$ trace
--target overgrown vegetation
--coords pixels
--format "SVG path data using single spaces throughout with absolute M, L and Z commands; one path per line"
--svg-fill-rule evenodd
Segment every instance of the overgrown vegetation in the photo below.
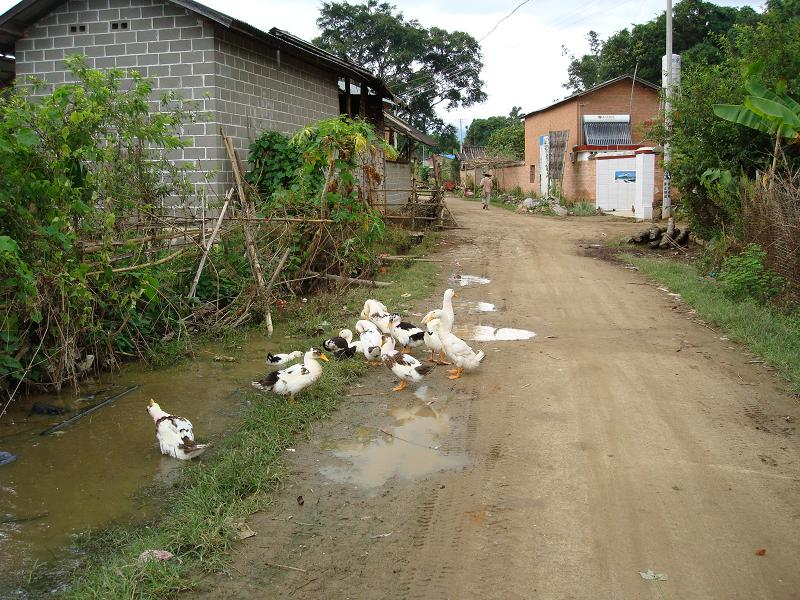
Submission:
M 201 227 L 201 209 L 218 210 L 223 199 L 205 198 L 203 186 L 188 182 L 195 165 L 176 166 L 172 154 L 188 144 L 179 134 L 181 127 L 196 120 L 196 114 L 175 95 L 165 95 L 158 113 L 149 111 L 153 84 L 135 72 L 89 70 L 83 58 L 75 56 L 66 61 L 76 81 L 49 92 L 42 84 L 22 85 L 0 98 L 0 277 L 0 393 L 7 395 L 2 410 L 21 388 L 58 389 L 93 371 L 112 368 L 127 358 L 141 358 L 161 364 L 183 354 L 190 335 L 261 322 L 269 308 L 265 282 L 288 249 L 287 260 L 276 282 L 282 293 L 307 291 L 318 275 L 370 276 L 379 266 L 378 258 L 386 228 L 380 214 L 372 208 L 373 194 L 381 177 L 374 165 L 381 152 L 393 156 L 393 151 L 365 121 L 338 118 L 325 120 L 299 131 L 291 141 L 277 133 L 267 133 L 254 145 L 254 168 L 240 200 L 238 188 L 193 294 L 189 293 L 210 228 Z
M 741 253 L 727 257 L 723 260 L 719 276 L 719 280 L 726 296 L 735 301 L 751 300 L 762 303 L 766 303 L 780 293 L 786 283 L 783 278 L 769 270 L 765 265 L 767 254 L 756 244 L 748 244 Z
M 700 317 L 718 326 L 732 339 L 743 344 L 755 354 L 775 367 L 781 376 L 786 379 L 792 393 L 800 393 L 800 317 L 797 313 L 787 314 L 769 304 L 746 298 L 749 293 L 736 293 L 733 299 L 727 292 L 726 286 L 700 276 L 693 265 L 675 260 L 647 258 L 624 254 L 620 258 L 636 266 L 645 274 L 664 284 L 672 291 L 680 294 L 687 303 L 697 310 Z M 745 278 L 748 282 L 762 277 L 763 271 L 750 265 L 743 268 L 752 272 Z M 745 291 L 754 289 L 749 283 L 744 286 Z M 762 284 L 756 284 L 756 293 L 762 288 Z M 741 272 L 742 266 L 735 266 L 736 270 Z
M 21 382 L 54 390 L 94 366 L 110 367 L 122 356 L 144 355 L 156 340 L 184 335 L 183 312 L 172 300 L 180 296 L 176 268 L 158 263 L 162 248 L 158 243 L 142 244 L 139 233 L 164 218 L 167 198 L 180 206 L 190 190 L 184 171 L 167 159 L 167 154 L 186 145 L 178 134 L 180 125 L 193 121 L 194 115 L 176 96 L 167 94 L 161 101 L 162 112 L 150 114 L 148 103 L 153 85 L 133 71 L 126 82 L 122 71 L 91 71 L 80 56 L 65 60 L 76 83 L 63 85 L 48 95 L 39 81 L 0 96 L 0 279 L 0 391 L 7 392 Z M 126 267 L 137 263 L 148 263 L 134 271 Z
M 171 598 L 194 587 L 203 575 L 226 569 L 229 551 L 236 539 L 236 524 L 245 520 L 254 510 L 266 508 L 286 475 L 282 459 L 285 449 L 316 420 L 328 417 L 342 400 L 348 385 L 368 369 L 363 359 L 325 363 L 321 379 L 300 395 L 294 404 L 282 398 L 245 389 L 240 396 L 246 404 L 241 419 L 206 463 L 187 465 L 162 519 L 145 529 L 139 529 L 116 538 L 125 542 L 103 549 L 66 594 L 67 598 L 138 598 L 160 600 Z M 351 288 L 343 294 L 321 294 L 290 314 L 295 334 L 310 337 L 294 341 L 293 345 L 318 343 L 320 323 L 327 322 L 331 332 L 345 325 L 351 326 L 366 298 L 374 295 L 374 291 L 361 288 Z M 429 296 L 437 279 L 436 267 L 431 263 L 400 264 L 384 278 L 394 282 L 393 286 L 381 289 L 380 298 L 390 306 L 402 309 L 403 304 Z M 135 559 L 144 549 L 166 549 L 177 555 L 175 560 L 140 563 Z M 439 237 L 432 234 L 424 245 L 407 247 L 407 236 L 396 233 L 390 242 L 404 245 L 393 247 L 396 251 L 426 252 Z

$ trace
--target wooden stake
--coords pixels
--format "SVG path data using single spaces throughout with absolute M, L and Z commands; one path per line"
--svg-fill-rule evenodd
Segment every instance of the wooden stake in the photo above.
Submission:
M 290 253 L 291 247 L 287 247 L 283 255 L 273 273 L 266 289 L 266 296 L 269 297 L 273 286 L 278 276 L 286 262 Z M 266 320 L 268 333 L 268 337 L 273 336 L 273 326 L 270 307 L 267 307 Z
M 266 309 L 268 303 L 268 299 L 264 293 L 266 284 L 261 266 L 258 258 L 255 237 L 250 224 L 245 222 L 243 225 L 243 230 L 245 237 L 246 249 L 251 267 L 259 292 L 259 296 L 263 308 Z M 240 170 L 240 161 L 236 152 L 233 148 L 230 139 L 226 135 L 220 126 L 220 131 L 232 168 L 241 205 L 245 216 L 250 217 L 254 217 L 254 209 L 252 212 L 245 189 L 243 176 Z
M 187 297 L 190 298 L 194 297 L 195 292 L 209 252 L 214 243 L 222 223 L 234 190 L 231 187 L 226 195 L 224 204 L 207 244 L 206 245 L 191 287 Z M 205 223 L 202 228 L 205 232 Z

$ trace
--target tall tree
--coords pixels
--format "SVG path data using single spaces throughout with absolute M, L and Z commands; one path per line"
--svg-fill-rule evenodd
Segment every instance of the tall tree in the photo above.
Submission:
M 665 13 L 661 14 L 649 21 L 617 32 L 603 42 L 593 30 L 588 35 L 590 49 L 588 53 L 578 57 L 570 55 L 571 62 L 568 68 L 568 80 L 563 86 L 572 92 L 582 91 L 605 81 L 621 75 L 631 75 L 636 71 L 639 77 L 658 84 L 661 79 L 661 57 L 664 53 L 665 39 Z M 682 55 L 683 63 L 687 65 L 700 61 L 710 64 L 719 64 L 723 59 L 723 47 L 729 37 L 735 34 L 736 26 L 745 26 L 754 24 L 760 16 L 748 6 L 739 8 L 719 6 L 703 0 L 682 0 L 674 6 L 673 23 L 673 40 L 674 52 Z
M 455 126 L 451 124 L 445 124 L 438 133 L 434 133 L 432 137 L 436 140 L 437 144 L 433 149 L 434 152 L 451 154 L 460 148 Z
M 470 124 L 465 135 L 464 144 L 471 146 L 487 146 L 493 133 L 510 126 L 518 126 L 523 115 L 521 107 L 513 106 L 508 116 L 494 116 L 483 119 L 474 119 Z
M 395 5 L 375 0 L 368 0 L 362 4 L 351 4 L 347 2 L 323 2 L 317 22 L 321 35 L 313 40 L 315 44 L 341 57 L 352 61 L 374 72 L 406 102 L 410 119 L 416 126 L 432 131 L 440 131 L 445 123 L 435 114 L 436 107 L 441 106 L 448 110 L 471 105 L 486 100 L 480 75 L 483 66 L 480 45 L 471 35 L 458 31 L 449 31 L 437 27 L 425 28 L 416 19 L 407 20 Z

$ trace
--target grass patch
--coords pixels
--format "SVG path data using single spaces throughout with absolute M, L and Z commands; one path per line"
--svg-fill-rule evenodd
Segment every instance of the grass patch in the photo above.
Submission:
M 681 294 L 684 300 L 697 310 L 702 318 L 716 325 L 732 339 L 747 346 L 753 353 L 775 367 L 780 375 L 789 383 L 791 393 L 800 394 L 800 314 L 787 315 L 770 305 L 747 301 L 737 302 L 726 297 L 720 286 L 699 276 L 694 266 L 673 260 L 641 257 L 622 253 L 620 258 L 636 266 L 645 274 L 663 283 L 674 292 Z
M 236 539 L 236 524 L 246 520 L 252 512 L 269 506 L 285 475 L 283 459 L 284 449 L 288 447 L 316 421 L 330 416 L 342 399 L 348 385 L 365 373 L 367 366 L 363 360 L 325 362 L 321 379 L 299 395 L 298 402 L 293 404 L 282 398 L 253 390 L 243 383 L 240 395 L 246 406 L 241 417 L 205 462 L 186 464 L 174 491 L 164 501 L 164 516 L 145 528 L 109 530 L 89 542 L 95 546 L 76 581 L 65 594 L 66 598 L 83 599 L 129 598 L 158 599 L 174 598 L 181 592 L 194 588 L 204 574 L 226 568 L 230 550 Z M 320 341 L 318 328 L 323 321 L 329 322 L 326 332 L 337 331 L 340 324 L 352 327 L 366 297 L 378 297 L 393 309 L 402 312 L 412 301 L 429 297 L 437 281 L 437 264 L 408 261 L 397 265 L 380 277 L 394 284 L 379 290 L 351 287 L 339 294 L 328 293 L 317 296 L 286 314 L 292 320 L 289 329 L 301 339 L 297 346 L 307 347 Z M 178 558 L 163 562 L 138 563 L 136 559 L 146 549 L 162 549 L 172 551 Z M 440 234 L 426 233 L 424 243 L 409 248 L 409 254 L 426 254 L 441 238 Z
M 567 207 L 571 214 L 575 216 L 593 216 L 597 215 L 597 210 L 593 203 L 586 201 L 579 201 L 572 204 Z

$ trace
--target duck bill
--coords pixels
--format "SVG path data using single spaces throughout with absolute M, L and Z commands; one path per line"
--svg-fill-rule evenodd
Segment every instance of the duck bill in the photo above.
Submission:
M 324 361 L 325 362 L 329 362 L 329 358 L 324 354 L 320 354 L 320 360 Z
M 151 407 L 155 405 L 155 403 L 154 399 L 150 398 L 152 399 L 149 400 L 148 407 Z

